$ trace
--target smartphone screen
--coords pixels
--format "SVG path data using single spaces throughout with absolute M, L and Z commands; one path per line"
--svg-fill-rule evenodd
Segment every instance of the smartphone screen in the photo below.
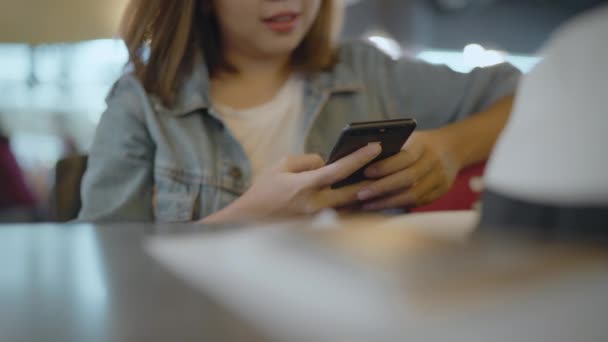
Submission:
M 333 185 L 332 188 L 338 188 L 357 183 L 366 179 L 364 172 L 366 167 L 380 160 L 385 159 L 398 153 L 411 135 L 415 130 L 417 125 L 415 119 L 399 119 L 393 120 L 364 122 L 352 123 L 346 126 L 342 132 L 328 159 L 327 164 L 330 164 L 362 148 L 371 143 L 380 143 L 382 150 L 381 154 L 371 162 L 347 178 Z

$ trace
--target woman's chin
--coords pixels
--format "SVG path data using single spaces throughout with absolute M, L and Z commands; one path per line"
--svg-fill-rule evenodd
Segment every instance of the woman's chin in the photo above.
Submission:
M 292 55 L 297 46 L 296 44 L 289 44 L 291 45 L 279 46 L 274 46 L 263 50 L 263 55 L 267 57 L 268 58 L 279 58 L 288 57 Z

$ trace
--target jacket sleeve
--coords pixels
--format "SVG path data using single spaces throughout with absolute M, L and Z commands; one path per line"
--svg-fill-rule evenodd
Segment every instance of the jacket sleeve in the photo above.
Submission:
M 144 112 L 149 105 L 140 83 L 130 76 L 125 76 L 115 84 L 107 99 L 107 109 L 102 116 L 90 152 L 88 164 L 81 188 L 82 206 L 79 217 L 79 221 L 153 221 L 152 197 L 153 193 L 153 172 L 154 144 L 146 127 Z
M 355 69 L 364 76 L 367 84 L 371 84 L 385 94 L 385 98 L 399 117 L 413 117 L 417 119 L 421 129 L 431 129 L 440 127 L 460 120 L 485 109 L 503 97 L 515 94 L 521 74 L 514 66 L 505 63 L 490 67 L 475 69 L 468 73 L 457 72 L 444 65 L 437 65 L 407 57 L 393 59 L 372 45 L 364 42 L 353 43 L 347 50 Z

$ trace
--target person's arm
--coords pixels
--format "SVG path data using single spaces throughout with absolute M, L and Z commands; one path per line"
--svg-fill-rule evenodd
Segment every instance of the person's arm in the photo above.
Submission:
M 485 68 L 477 68 L 468 73 L 456 72 L 444 65 L 435 65 L 420 61 L 404 58 L 396 61 L 385 61 L 389 70 L 392 93 L 399 108 L 408 108 L 418 119 L 419 127 L 427 136 L 436 149 L 445 154 L 445 158 L 455 166 L 457 171 L 476 163 L 487 160 L 510 115 L 521 74 L 516 68 L 507 63 Z
M 407 59 L 389 63 L 388 69 L 391 75 L 390 82 L 391 86 L 388 90 L 391 94 L 397 107 L 414 115 L 417 119 L 421 130 L 438 129 L 476 115 L 480 113 L 491 112 L 497 113 L 501 109 L 496 107 L 500 101 L 515 94 L 521 75 L 517 69 L 508 63 L 485 68 L 477 68 L 468 73 L 456 72 L 444 65 L 435 65 Z M 477 127 L 484 130 L 483 124 Z
M 443 143 L 458 164 L 459 169 L 487 160 L 510 115 L 513 106 L 514 96 L 507 96 L 498 101 L 485 110 L 475 114 L 460 121 L 445 126 L 436 130 Z
M 509 116 L 513 102 L 513 97 L 509 95 L 483 111 L 457 122 L 438 129 L 416 132 L 405 145 L 400 153 L 392 157 L 374 164 L 366 170 L 366 175 L 377 180 L 359 193 L 359 199 L 368 202 L 362 207 L 367 210 L 375 210 L 424 205 L 432 202 L 440 197 L 450 189 L 459 171 L 466 167 L 482 161 L 487 160 Z
M 125 77 L 115 85 L 107 100 L 108 106 L 99 123 L 94 141 L 90 150 L 87 168 L 81 188 L 82 200 L 82 207 L 79 217 L 79 221 L 153 221 L 152 197 L 153 193 L 153 160 L 154 146 L 143 119 L 143 107 L 142 100 L 136 91 L 137 81 L 129 77 Z
M 521 72 L 513 66 L 505 63 L 483 68 L 476 68 L 468 73 L 457 72 L 445 65 L 432 64 L 409 57 L 403 57 L 396 60 L 391 58 L 378 49 L 364 41 L 344 45 L 341 50 L 341 58 L 365 84 L 372 96 L 379 96 L 378 101 L 382 102 L 388 118 L 413 117 L 417 119 L 419 130 L 428 130 L 440 128 L 459 121 L 486 110 L 503 98 L 514 95 L 521 77 Z
M 507 64 L 486 68 L 478 68 L 469 73 L 455 72 L 446 66 L 434 65 L 407 58 L 393 60 L 374 49 L 359 47 L 358 55 L 367 54 L 366 58 L 359 58 L 359 66 L 375 86 L 381 88 L 387 108 L 392 108 L 392 115 L 410 115 L 416 118 L 419 124 L 419 131 L 413 135 L 398 155 L 370 166 L 366 171 L 366 176 L 378 180 L 359 193 L 360 200 L 366 201 L 365 209 L 374 210 L 427 204 L 440 197 L 450 189 L 458 173 L 462 168 L 487 159 L 509 115 L 520 74 L 515 68 Z
M 357 202 L 357 193 L 368 183 L 364 182 L 336 189 L 331 189 L 331 185 L 343 180 L 362 167 L 366 165 L 381 153 L 381 148 L 379 144 L 371 144 L 327 166 L 319 155 L 302 155 L 288 157 L 268 169 L 259 176 L 251 188 L 241 197 L 224 209 L 209 216 L 200 222 L 206 224 L 249 221 L 272 218 L 314 214 L 324 209 L 342 207 L 350 205 Z

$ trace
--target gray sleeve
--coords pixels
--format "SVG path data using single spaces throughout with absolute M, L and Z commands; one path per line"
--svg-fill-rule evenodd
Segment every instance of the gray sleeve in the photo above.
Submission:
M 394 60 L 371 44 L 360 41 L 348 44 L 343 49 L 343 56 L 354 69 L 364 80 L 366 86 L 375 88 L 369 91 L 377 92 L 392 114 L 398 117 L 413 117 L 417 119 L 421 129 L 433 129 L 455 122 L 487 108 L 498 100 L 506 96 L 515 94 L 521 74 L 516 68 L 509 64 L 502 64 L 486 68 L 477 68 L 467 74 L 456 72 L 444 65 L 435 65 L 408 57 Z
M 421 61 L 403 58 L 399 60 L 388 62 L 389 87 L 398 111 L 405 110 L 407 115 L 416 117 L 421 128 L 426 129 L 437 128 L 460 120 L 487 108 L 502 98 L 515 94 L 521 74 L 516 68 L 509 64 L 502 64 L 485 68 L 477 68 L 466 74 L 457 72 L 444 65 L 434 65 Z
M 138 89 L 139 85 L 133 78 L 125 77 L 116 84 L 107 99 L 107 109 L 101 118 L 90 152 L 87 169 L 83 181 L 81 190 L 82 200 L 82 207 L 79 217 L 79 221 L 153 221 L 152 197 L 153 193 L 153 165 L 154 145 L 150 137 L 143 118 L 144 102 Z

